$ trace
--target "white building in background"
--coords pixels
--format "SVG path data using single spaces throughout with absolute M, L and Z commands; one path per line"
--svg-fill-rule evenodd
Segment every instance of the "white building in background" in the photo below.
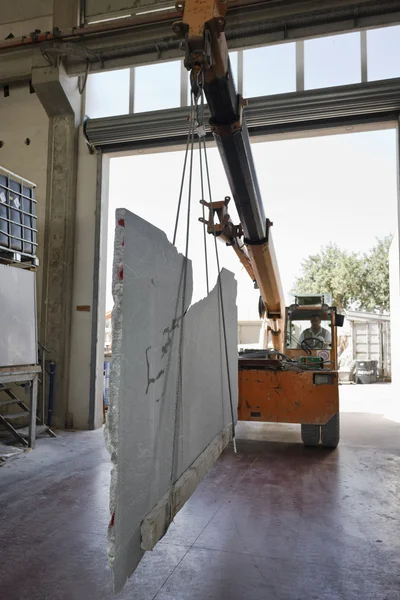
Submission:
M 392 383 L 400 386 L 400 346 L 399 342 L 400 334 L 400 271 L 399 248 L 399 236 L 397 231 L 392 242 L 389 254 L 390 286 L 390 302 L 391 324 L 392 339 L 391 350 L 392 378 Z
M 238 320 L 238 349 L 241 350 L 249 349 L 251 348 L 258 349 L 263 347 L 261 343 L 262 328 L 263 322 L 260 320 Z
M 346 317 L 344 327 L 338 330 L 339 354 L 347 352 L 350 360 L 359 361 L 376 361 L 378 380 L 390 380 L 392 371 L 391 364 L 391 317 L 387 314 L 382 314 L 370 313 L 359 311 L 346 311 Z

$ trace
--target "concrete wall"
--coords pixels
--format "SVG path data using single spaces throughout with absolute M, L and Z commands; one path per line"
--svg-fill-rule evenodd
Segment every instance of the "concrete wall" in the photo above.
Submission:
M 99 330 L 95 338 L 99 343 L 99 356 L 92 358 L 93 328 L 93 277 L 95 269 L 96 186 L 97 156 L 91 155 L 81 133 L 78 157 L 78 175 L 75 226 L 75 267 L 73 277 L 72 319 L 70 332 L 71 346 L 68 380 L 69 388 L 65 402 L 73 427 L 78 428 L 99 427 L 102 423 L 102 363 L 104 331 Z M 32 181 L 37 184 L 37 202 L 38 254 L 40 265 L 37 274 L 37 296 L 38 332 L 43 331 L 41 315 L 43 296 L 49 292 L 43 285 L 45 236 L 46 232 L 46 201 L 49 197 L 49 183 L 51 176 L 49 145 L 49 119 L 36 93 L 30 93 L 29 83 L 10 85 L 8 98 L 0 93 L 0 165 Z M 61 428 L 65 425 L 62 415 L 54 423 Z M 91 307 L 89 312 L 76 310 L 81 305 Z M 90 370 L 93 359 L 96 363 L 95 378 Z M 61 399 L 58 394 L 54 401 L 56 410 L 60 405 Z M 61 378 L 63 366 L 57 363 L 57 375 Z M 43 341 L 52 349 L 52 336 Z M 96 407 L 90 418 L 90 400 Z M 105 313 L 104 301 L 99 308 Z M 71 173 L 64 173 L 65 178 Z
M 79 142 L 75 243 L 75 263 L 73 279 L 73 292 L 71 334 L 71 351 L 69 385 L 69 411 L 73 417 L 73 426 L 79 428 L 96 428 L 101 426 L 103 421 L 103 393 L 105 289 L 107 245 L 108 185 L 108 168 L 109 160 L 90 153 L 81 130 Z M 93 293 L 96 285 L 95 277 L 98 277 L 98 284 L 102 292 L 98 297 Z M 105 227 L 102 228 L 100 211 L 104 215 Z M 89 311 L 78 309 L 83 306 L 90 307 Z M 96 353 L 93 343 L 97 340 L 97 349 Z M 88 410 L 90 401 L 94 410 Z M 96 222 L 100 227 L 96 235 Z M 92 362 L 96 367 L 91 370 Z
M 40 262 L 43 265 L 43 250 L 46 204 L 47 177 L 48 135 L 49 120 L 36 94 L 30 93 L 29 85 L 27 83 L 20 85 L 10 85 L 10 93 L 7 98 L 0 92 L 0 140 L 4 143 L 0 149 L 0 165 L 28 179 L 37 185 L 36 196 L 37 200 L 38 254 Z M 42 268 L 38 268 L 37 277 L 38 318 L 40 322 L 42 279 Z
M 54 26 L 62 30 L 66 30 L 79 25 L 80 21 L 80 0 L 18 0 L 14 2 L 10 0 L 1 0 L 0 25 L 0 40 L 4 40 L 11 34 L 16 38 L 29 35 L 36 30 L 43 32 L 51 32 Z
M 37 183 L 38 243 L 39 269 L 37 273 L 37 304 L 40 338 L 53 352 L 49 357 L 57 362 L 56 372 L 53 423 L 60 428 L 67 424 L 76 428 L 98 427 L 102 422 L 103 330 L 98 331 L 97 318 L 98 301 L 93 307 L 95 280 L 104 283 L 96 261 L 100 219 L 96 202 L 97 157 L 90 154 L 82 136 L 77 144 L 77 132 L 81 119 L 81 107 L 82 97 L 78 92 L 76 80 L 66 78 L 62 68 L 53 68 L 42 62 L 39 50 L 36 57 L 23 61 L 24 68 L 15 60 L 4 59 L 3 77 L 6 84 L 30 75 L 30 62 L 33 68 L 31 77 L 36 93 L 30 93 L 29 84 L 9 84 L 10 96 L 0 95 L 0 165 Z M 27 36 L 35 30 L 50 31 L 56 26 L 64 30 L 79 24 L 80 0 L 20 0 L 16 2 L 2 2 L 0 14 L 0 41 L 11 35 L 15 37 Z M 76 310 L 83 306 L 89 307 L 88 311 Z M 101 352 L 96 349 L 97 339 L 101 347 Z M 100 309 L 105 310 L 100 301 Z
M 87 277 L 87 271 L 92 272 L 94 260 L 94 227 L 96 208 L 96 177 L 97 163 L 96 156 L 89 154 L 86 144 L 81 133 L 79 143 L 77 195 L 75 241 L 75 265 L 73 277 L 73 292 L 71 334 L 71 352 L 69 390 L 70 397 L 69 410 L 73 418 L 72 426 L 82 428 L 88 426 L 88 408 L 87 401 L 82 401 L 82 398 L 89 399 L 90 393 L 91 336 L 93 313 L 93 277 Z M 90 307 L 89 311 L 78 309 L 83 306 Z
M 37 29 L 44 31 L 51 31 L 53 24 L 53 0 L 19 0 L 15 2 L 7 0 L 2 0 L 1 7 L 0 40 L 4 39 L 11 33 L 16 37 L 25 36 Z

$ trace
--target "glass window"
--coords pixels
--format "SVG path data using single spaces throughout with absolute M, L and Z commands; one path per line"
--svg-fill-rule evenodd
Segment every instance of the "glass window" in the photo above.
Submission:
M 231 68 L 236 88 L 237 90 L 238 74 L 238 52 L 230 52 L 229 55 L 231 66 Z M 188 72 L 188 95 L 187 102 L 190 107 L 191 102 L 191 98 L 190 96 L 191 92 L 190 79 L 190 72 Z
M 326 314 L 321 315 L 320 311 L 308 314 L 306 310 L 303 316 L 298 310 L 295 315 L 289 316 L 287 322 L 286 343 L 286 347 L 292 349 L 318 350 L 329 349 L 331 346 L 331 316 L 328 310 Z
M 304 42 L 304 63 L 305 89 L 312 89 L 350 84 L 361 82 L 361 49 L 360 36 L 359 32 L 352 33 L 308 40 Z
M 92 74 L 88 76 L 86 90 L 86 102 L 85 111 L 86 115 L 92 118 L 96 118 L 120 115 L 129 113 L 129 91 L 130 69 L 124 69 Z
M 400 26 L 393 26 L 380 29 L 371 30 L 367 32 L 367 57 L 368 81 L 400 77 L 400 63 L 399 59 L 400 51 Z
M 181 61 L 173 61 L 143 66 L 135 68 L 134 99 L 134 112 L 139 113 L 178 107 L 180 104 L 180 85 Z
M 243 51 L 243 94 L 245 98 L 292 92 L 296 90 L 296 49 L 294 43 L 283 44 L 248 50 Z

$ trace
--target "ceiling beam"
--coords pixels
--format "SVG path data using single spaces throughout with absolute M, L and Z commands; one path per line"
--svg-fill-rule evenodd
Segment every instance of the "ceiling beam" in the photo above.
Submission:
M 82 75 L 87 70 L 94 72 L 183 58 L 182 41 L 172 33 L 172 23 L 179 17 L 177 12 L 151 13 L 130 19 L 123 19 L 66 31 L 52 33 L 43 36 L 44 41 L 26 39 L 0 42 L 0 84 L 4 82 L 12 69 L 2 66 L 9 60 L 30 48 L 39 47 L 44 50 L 49 60 L 55 61 L 62 57 L 68 76 Z M 266 0 L 256 3 L 245 0 L 232 0 L 229 6 L 226 33 L 230 50 L 279 43 L 400 23 L 400 0 L 327 0 L 323 2 L 312 0 Z

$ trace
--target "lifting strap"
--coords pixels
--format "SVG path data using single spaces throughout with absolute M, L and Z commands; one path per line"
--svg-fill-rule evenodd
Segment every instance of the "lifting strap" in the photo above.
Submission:
M 195 136 L 198 135 L 198 147 L 201 193 L 202 200 L 204 200 L 204 169 L 211 210 L 213 202 L 204 126 L 204 93 L 202 82 L 199 87 L 200 93 L 196 98 L 191 93 L 191 101 L 189 123 L 189 128 L 186 145 L 173 238 L 174 245 L 176 245 L 177 232 L 180 219 L 187 167 L 189 163 L 185 243 L 185 250 L 177 298 L 172 336 L 172 342 L 175 329 L 179 327 L 178 356 L 178 367 L 174 411 L 174 425 L 169 490 L 169 505 L 170 521 L 175 512 L 173 505 L 173 487 L 178 477 L 178 450 L 182 418 L 183 351 L 185 316 L 187 311 L 186 304 L 187 273 L 190 241 L 190 222 L 192 195 L 194 151 Z M 221 314 L 220 325 L 220 333 L 222 323 L 222 332 L 224 343 L 228 390 L 232 422 L 232 437 L 234 452 L 237 453 L 235 434 L 235 417 L 233 404 L 232 385 L 230 372 L 224 303 L 220 263 L 216 236 L 213 234 L 218 280 L 219 298 Z M 204 243 L 205 267 L 207 293 L 209 293 L 209 277 L 207 251 L 207 236 L 204 224 L 204 231 L 203 237 Z M 169 373 L 173 344 L 171 342 L 168 363 L 166 371 L 166 382 Z M 203 220 L 204 218 L 204 204 L 203 206 Z

